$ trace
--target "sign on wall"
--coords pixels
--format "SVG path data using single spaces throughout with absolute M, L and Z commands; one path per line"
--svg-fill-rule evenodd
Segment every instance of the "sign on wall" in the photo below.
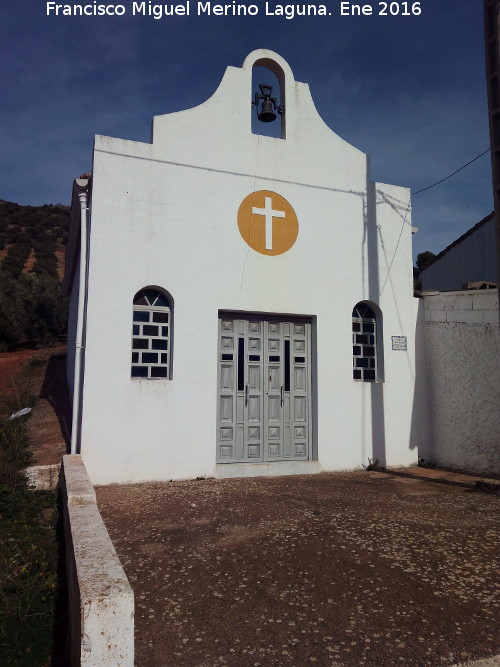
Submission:
M 239 230 L 242 237 L 250 247 L 261 254 L 270 255 L 279 255 L 284 253 L 292 247 L 297 239 L 299 227 L 297 217 L 294 210 L 287 200 L 275 192 L 263 190 L 249 194 L 242 202 L 239 208 L 237 217 Z
M 405 336 L 392 336 L 392 350 L 401 350 L 406 351 L 407 349 L 407 337 Z

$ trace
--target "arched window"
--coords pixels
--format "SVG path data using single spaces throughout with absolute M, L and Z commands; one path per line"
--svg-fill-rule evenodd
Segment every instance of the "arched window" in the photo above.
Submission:
M 139 291 L 135 296 L 133 302 L 132 355 L 131 377 L 158 379 L 169 379 L 171 375 L 171 349 L 172 309 L 167 295 L 158 289 L 146 288 Z
M 377 357 L 377 319 L 374 311 L 372 307 L 366 303 L 360 302 L 354 308 L 352 314 L 353 369 L 353 379 L 357 381 L 373 382 L 379 379 L 379 371 Z

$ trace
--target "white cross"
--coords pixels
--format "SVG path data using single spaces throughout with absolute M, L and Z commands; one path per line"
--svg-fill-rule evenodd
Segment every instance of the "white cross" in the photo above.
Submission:
M 286 214 L 285 211 L 273 210 L 272 205 L 272 197 L 265 197 L 265 207 L 263 208 L 252 207 L 252 214 L 261 215 L 265 216 L 265 249 L 272 249 L 273 218 L 285 218 Z

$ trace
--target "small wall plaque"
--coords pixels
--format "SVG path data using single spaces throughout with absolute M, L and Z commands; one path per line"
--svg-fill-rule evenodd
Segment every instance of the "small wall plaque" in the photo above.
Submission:
M 407 349 L 407 337 L 405 336 L 392 336 L 392 350 L 401 350 L 406 351 Z

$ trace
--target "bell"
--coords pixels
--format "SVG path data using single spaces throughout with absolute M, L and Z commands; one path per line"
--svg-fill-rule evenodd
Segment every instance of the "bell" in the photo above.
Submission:
M 277 116 L 274 110 L 272 101 L 266 98 L 262 103 L 262 109 L 258 115 L 258 119 L 262 122 L 271 122 L 275 120 Z

